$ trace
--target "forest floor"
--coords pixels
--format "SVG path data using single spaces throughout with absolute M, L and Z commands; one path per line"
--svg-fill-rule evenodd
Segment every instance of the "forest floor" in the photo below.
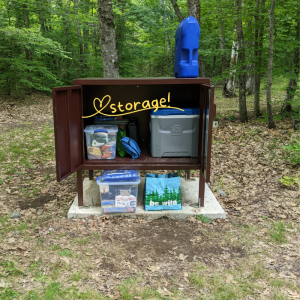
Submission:
M 51 98 L 38 94 L 32 95 L 24 100 L 15 100 L 2 96 L 0 100 L 0 143 L 0 299 L 160 299 L 300 299 L 300 191 L 298 186 L 286 187 L 278 181 L 283 176 L 299 176 L 300 169 L 286 160 L 286 153 L 282 146 L 295 138 L 299 138 L 299 132 L 294 131 L 289 119 L 276 120 L 276 128 L 268 131 L 265 120 L 253 120 L 250 115 L 248 124 L 241 124 L 237 121 L 238 99 L 223 99 L 217 89 L 216 98 L 219 127 L 213 130 L 211 188 L 227 213 L 227 219 L 205 223 L 194 217 L 185 222 L 166 219 L 153 220 L 102 217 L 79 220 L 67 220 L 66 214 L 76 194 L 76 174 L 59 183 L 56 182 L 52 108 Z M 20 219 L 11 219 L 10 215 L 14 210 L 21 213 Z M 219 188 L 227 194 L 224 198 L 218 194 Z M 284 96 L 278 93 L 278 99 Z M 197 176 L 196 170 L 191 176 Z

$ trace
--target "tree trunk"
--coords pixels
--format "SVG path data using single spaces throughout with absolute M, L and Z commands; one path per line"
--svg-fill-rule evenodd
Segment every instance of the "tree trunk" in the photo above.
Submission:
M 220 45 L 220 49 L 222 53 L 221 59 L 222 75 L 223 76 L 224 76 L 227 69 L 227 59 L 225 49 L 225 41 L 223 25 L 223 21 L 221 19 L 220 21 L 221 23 L 219 31 Z M 223 81 L 223 85 L 224 87 L 227 83 L 228 79 L 226 78 L 224 78 Z M 225 96 L 225 91 L 223 88 L 223 96 Z M 222 11 L 223 10 L 220 10 L 220 14 Z
M 251 51 L 248 52 L 250 52 L 248 60 L 250 60 L 250 64 L 247 65 L 247 69 L 246 84 L 246 91 L 248 95 L 252 95 L 254 92 L 254 82 L 255 84 L 254 77 L 254 73 L 253 56 Z M 248 49 L 252 49 L 253 45 L 253 42 L 250 40 L 249 39 L 247 43 Z M 252 23 L 250 20 L 248 23 L 248 28 L 252 28 Z M 252 35 L 252 29 L 251 31 L 251 37 Z
M 43 35 L 44 34 L 46 29 L 45 26 L 45 14 L 43 10 L 43 5 L 42 0 L 38 0 L 40 1 L 37 1 L 38 11 L 38 15 L 41 27 L 41 31 Z
M 297 88 L 297 84 L 299 76 L 300 66 L 299 58 L 300 36 L 300 2 L 299 0 L 298 15 L 298 20 L 296 26 L 296 32 L 295 41 L 297 41 L 297 43 L 294 49 L 293 54 L 293 63 L 291 73 L 291 77 L 290 77 L 286 95 L 285 100 L 285 102 L 282 107 L 282 112 L 285 111 L 289 112 L 292 111 L 292 107 L 291 102 L 294 98 L 295 93 Z
M 274 22 L 274 14 L 275 0 L 271 0 L 271 7 L 269 13 L 270 24 L 269 33 L 269 53 L 268 66 L 267 87 L 266 99 L 267 103 L 268 128 L 270 128 L 268 129 L 275 128 L 275 124 L 273 118 L 272 106 L 271 99 L 271 95 L 272 75 L 273 53 L 273 42 Z
M 188 16 L 192 16 L 198 21 L 199 25 L 200 27 L 201 25 L 200 19 L 201 11 L 201 5 L 200 0 L 187 0 Z M 198 58 L 199 68 L 201 72 L 201 76 L 204 77 L 205 77 L 205 67 L 204 63 L 200 54 L 200 52 L 198 49 Z
M 245 51 L 245 47 L 243 31 L 242 24 L 242 0 L 237 0 L 236 3 L 237 7 L 237 11 L 238 17 L 236 25 L 237 34 L 239 45 L 239 106 L 240 122 L 244 123 L 249 121 L 248 120 L 247 114 L 246 99 L 246 80 Z
M 172 5 L 174 9 L 176 15 L 177 15 L 179 22 L 180 22 L 184 19 L 182 14 L 177 4 L 177 0 L 171 0 Z
M 225 95 L 227 97 L 236 97 L 235 91 L 234 86 L 235 88 L 235 76 L 236 70 L 234 65 L 237 63 L 238 59 L 238 52 L 237 52 L 239 45 L 238 47 L 238 42 L 233 41 L 232 48 L 231 56 L 231 60 L 230 64 L 231 70 L 230 75 L 231 75 L 227 82 L 225 82 L 223 90 L 223 95 Z
M 122 59 L 123 48 L 125 32 L 125 20 L 123 15 L 120 15 L 119 18 L 118 22 L 116 26 L 116 47 L 118 55 L 118 65 L 120 66 Z M 118 6 L 122 6 L 121 7 L 122 14 L 124 11 L 126 6 L 126 1 L 124 0 L 117 0 Z
M 115 32 L 114 19 L 112 5 L 112 0 L 98 0 L 98 15 L 99 23 L 100 43 L 100 47 L 103 64 L 103 73 L 105 78 L 109 77 L 110 78 L 118 78 L 119 76 L 118 57 L 116 49 L 116 36 Z
M 263 48 L 264 26 L 265 3 L 265 0 L 256 0 L 256 10 L 255 21 L 256 25 L 255 36 L 255 58 L 256 64 L 255 62 L 254 89 L 254 116 L 257 117 L 261 116 L 260 107 L 260 94 L 261 74 L 261 70 L 262 58 Z
M 81 31 L 78 18 L 77 19 L 78 11 L 78 0 L 74 0 L 74 12 L 76 23 L 77 30 L 77 34 L 79 41 L 79 48 L 80 60 L 82 66 L 83 45 L 82 42 L 82 38 Z
M 26 28 L 29 28 L 29 18 L 27 6 L 25 3 L 23 6 L 23 13 L 24 23 Z M 29 49 L 25 48 L 25 52 L 26 58 L 27 60 L 31 60 L 32 53 L 31 52 Z
M 215 73 L 216 63 L 216 55 L 214 55 L 213 58 L 213 62 L 212 73 L 212 77 L 215 77 Z

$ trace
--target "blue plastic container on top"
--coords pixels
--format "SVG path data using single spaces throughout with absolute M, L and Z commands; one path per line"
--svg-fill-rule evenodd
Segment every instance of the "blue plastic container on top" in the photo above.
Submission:
M 194 78 L 198 77 L 199 70 L 198 61 L 198 49 L 199 45 L 200 29 L 199 25 L 197 21 L 194 17 L 189 16 L 181 22 L 176 31 L 175 38 L 175 63 L 174 76 L 177 78 Z

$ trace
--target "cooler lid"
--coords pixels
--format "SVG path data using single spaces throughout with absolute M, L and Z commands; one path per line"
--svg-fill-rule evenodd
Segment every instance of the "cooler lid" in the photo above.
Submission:
M 165 108 L 161 108 L 154 112 L 155 109 L 151 110 L 151 115 L 161 116 L 178 115 L 199 115 L 199 108 L 180 108 L 184 110 L 185 111 L 177 110 L 179 109 Z
M 89 125 L 85 127 L 84 132 L 89 133 L 105 132 L 109 134 L 118 132 L 118 126 L 116 125 Z

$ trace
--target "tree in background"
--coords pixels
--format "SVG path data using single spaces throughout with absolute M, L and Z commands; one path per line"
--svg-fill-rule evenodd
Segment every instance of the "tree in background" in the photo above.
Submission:
M 239 111 L 240 119 L 241 123 L 248 122 L 247 112 L 246 101 L 246 72 L 247 74 L 245 55 L 245 47 L 243 31 L 242 22 L 242 0 L 236 0 L 238 18 L 236 23 L 236 27 L 239 46 L 239 65 L 238 63 L 239 69 Z
M 266 97 L 267 105 L 268 126 L 269 129 L 274 128 L 275 128 L 275 124 L 273 119 L 273 115 L 271 97 L 272 74 L 273 60 L 273 43 L 274 23 L 274 18 L 275 0 L 271 0 L 271 7 L 269 13 L 270 24 L 269 33 L 269 53 L 268 68 L 267 89 Z
M 0 0 L 0 89 L 7 93 L 30 93 L 36 90 L 50 92 L 53 86 L 71 85 L 74 78 L 113 76 L 128 77 L 173 77 L 174 69 L 175 33 L 179 23 L 190 13 L 201 23 L 201 33 L 199 51 L 199 75 L 211 77 L 213 84 L 224 87 L 224 95 L 229 96 L 237 94 L 243 99 L 243 85 L 239 88 L 244 71 L 248 79 L 254 77 L 254 116 L 259 117 L 266 101 L 260 97 L 265 94 L 268 65 L 268 49 L 269 40 L 266 23 L 270 20 L 267 11 L 271 5 L 271 0 L 243 0 L 239 10 L 236 1 L 220 0 L 201 0 L 201 6 L 199 0 L 109 0 L 99 0 L 102 19 L 98 17 L 98 0 L 50 0 Z M 289 111 L 293 108 L 297 108 L 295 96 L 299 74 L 299 0 L 282 1 L 274 9 L 274 33 L 272 73 L 273 80 L 286 82 L 286 100 L 282 110 Z M 245 47 L 240 47 L 238 40 L 242 37 L 237 29 L 237 21 L 240 17 Z
M 289 81 L 286 93 L 285 101 L 282 107 L 282 111 L 286 111 L 288 112 L 292 111 L 292 107 L 291 103 L 294 98 L 295 92 L 296 92 L 299 75 L 300 67 L 300 55 L 299 51 L 300 45 L 300 2 L 299 0 L 298 7 L 298 18 L 295 27 L 295 44 L 293 52 L 293 59 L 290 78 Z
M 116 38 L 114 20 L 112 5 L 111 0 L 98 0 L 98 12 L 100 35 L 100 45 L 101 53 L 103 64 L 103 71 L 104 77 L 113 78 L 118 78 L 119 76 L 118 56 L 116 48 Z
M 260 90 L 261 80 L 262 56 L 263 48 L 264 28 L 264 24 L 265 20 L 264 16 L 265 12 L 265 0 L 256 0 L 255 23 L 255 34 L 254 55 L 255 59 L 254 86 L 254 116 L 258 118 L 261 114 L 260 109 Z

